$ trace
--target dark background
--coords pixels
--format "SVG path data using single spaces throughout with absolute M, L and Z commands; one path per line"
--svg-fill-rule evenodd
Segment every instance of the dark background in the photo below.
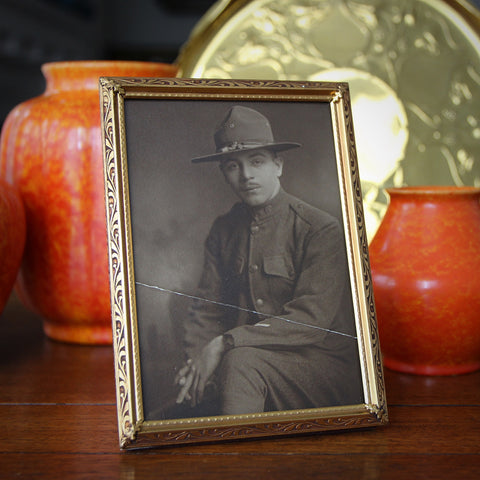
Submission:
M 215 152 L 213 132 L 231 105 L 231 101 L 143 100 L 125 100 L 125 117 L 135 281 L 162 289 L 152 289 L 137 285 L 136 292 L 145 415 L 147 419 L 159 419 L 161 407 L 169 404 L 174 398 L 173 379 L 177 369 L 184 361 L 180 338 L 180 328 L 191 302 L 189 295 L 195 295 L 203 261 L 203 245 L 212 223 L 217 216 L 227 212 L 237 199 L 225 182 L 217 161 L 193 165 L 190 159 Z M 334 215 L 342 222 L 338 178 L 329 104 L 294 102 L 254 102 L 242 101 L 241 105 L 253 107 L 269 118 L 276 140 L 299 142 L 303 147 L 283 152 L 284 166 L 282 184 L 285 190 Z
M 141 60 L 172 62 L 178 55 L 180 48 L 187 40 L 193 27 L 214 2 L 214 0 L 0 0 L 0 126 L 9 111 L 20 102 L 42 93 L 45 85 L 40 69 L 40 64 L 52 61 L 104 59 Z M 480 8 L 480 0 L 469 0 L 473 4 Z
M 44 63 L 54 61 L 79 60 L 142 60 L 168 62 L 174 61 L 182 44 L 188 39 L 191 29 L 215 0 L 0 0 L 0 127 L 11 109 L 19 103 L 42 93 L 46 85 L 39 67 Z

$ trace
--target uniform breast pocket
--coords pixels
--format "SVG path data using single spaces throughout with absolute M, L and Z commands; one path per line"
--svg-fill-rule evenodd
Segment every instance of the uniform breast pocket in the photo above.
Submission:
M 225 293 L 229 299 L 234 298 L 238 296 L 244 282 L 245 261 L 244 257 L 240 256 L 236 256 L 229 262 L 223 279 L 223 288 Z
M 237 256 L 232 263 L 232 275 L 237 277 L 242 275 L 244 271 L 245 261 L 244 257 L 240 256 Z
M 285 255 L 277 255 L 275 256 L 264 257 L 263 262 L 263 269 L 268 285 L 269 293 L 273 303 L 275 304 L 276 308 L 280 308 L 285 303 L 290 300 L 293 294 L 295 279 L 295 271 L 291 259 Z
M 264 273 L 269 276 L 278 277 L 288 280 L 293 281 L 295 274 L 293 265 L 290 258 L 285 255 L 277 255 L 275 256 L 264 257 L 263 263 L 264 269 Z

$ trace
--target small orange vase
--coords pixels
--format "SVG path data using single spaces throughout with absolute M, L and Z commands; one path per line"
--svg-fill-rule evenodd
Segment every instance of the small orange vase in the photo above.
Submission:
M 44 318 L 44 330 L 49 337 L 57 340 L 87 344 L 107 344 L 112 342 L 103 170 L 102 141 L 98 82 L 100 76 L 167 77 L 175 76 L 177 69 L 173 65 L 150 62 L 104 61 L 50 63 L 41 66 L 47 85 L 44 94 L 19 105 L 9 114 L 2 129 L 0 156 L 0 175 L 17 188 L 25 205 L 27 234 L 24 257 L 16 286 L 20 298 Z
M 394 370 L 415 374 L 434 375 L 449 375 L 466 373 L 480 369 L 480 189 L 469 187 L 407 187 L 387 190 L 390 197 L 390 202 L 383 220 L 370 245 L 370 258 L 381 348 L 385 366 Z

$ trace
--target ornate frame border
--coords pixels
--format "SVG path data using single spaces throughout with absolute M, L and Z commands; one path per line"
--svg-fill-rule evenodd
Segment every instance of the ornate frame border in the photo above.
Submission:
M 109 255 L 112 318 L 119 439 L 121 448 L 137 448 L 163 445 L 327 431 L 374 426 L 389 423 L 369 261 L 367 234 L 364 226 L 362 197 L 357 161 L 348 83 L 190 79 L 130 78 L 114 78 L 102 77 L 100 81 L 100 99 L 102 120 L 105 188 Z M 166 421 L 144 421 L 138 338 L 131 244 L 130 217 L 126 151 L 124 101 L 130 99 L 207 99 L 329 102 L 331 111 L 344 223 L 356 321 L 365 403 L 360 405 L 262 414 Z

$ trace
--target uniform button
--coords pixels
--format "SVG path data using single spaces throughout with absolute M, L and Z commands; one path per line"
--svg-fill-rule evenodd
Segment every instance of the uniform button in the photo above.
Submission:
M 259 298 L 260 299 L 257 299 L 256 303 L 258 307 L 262 307 L 264 304 L 265 303 L 263 299 Z
M 255 264 L 253 266 L 252 264 L 249 268 L 250 273 L 254 273 L 258 271 L 259 270 L 259 266 Z
M 251 227 L 251 233 L 254 234 L 258 233 L 260 229 L 259 226 L 255 225 Z

